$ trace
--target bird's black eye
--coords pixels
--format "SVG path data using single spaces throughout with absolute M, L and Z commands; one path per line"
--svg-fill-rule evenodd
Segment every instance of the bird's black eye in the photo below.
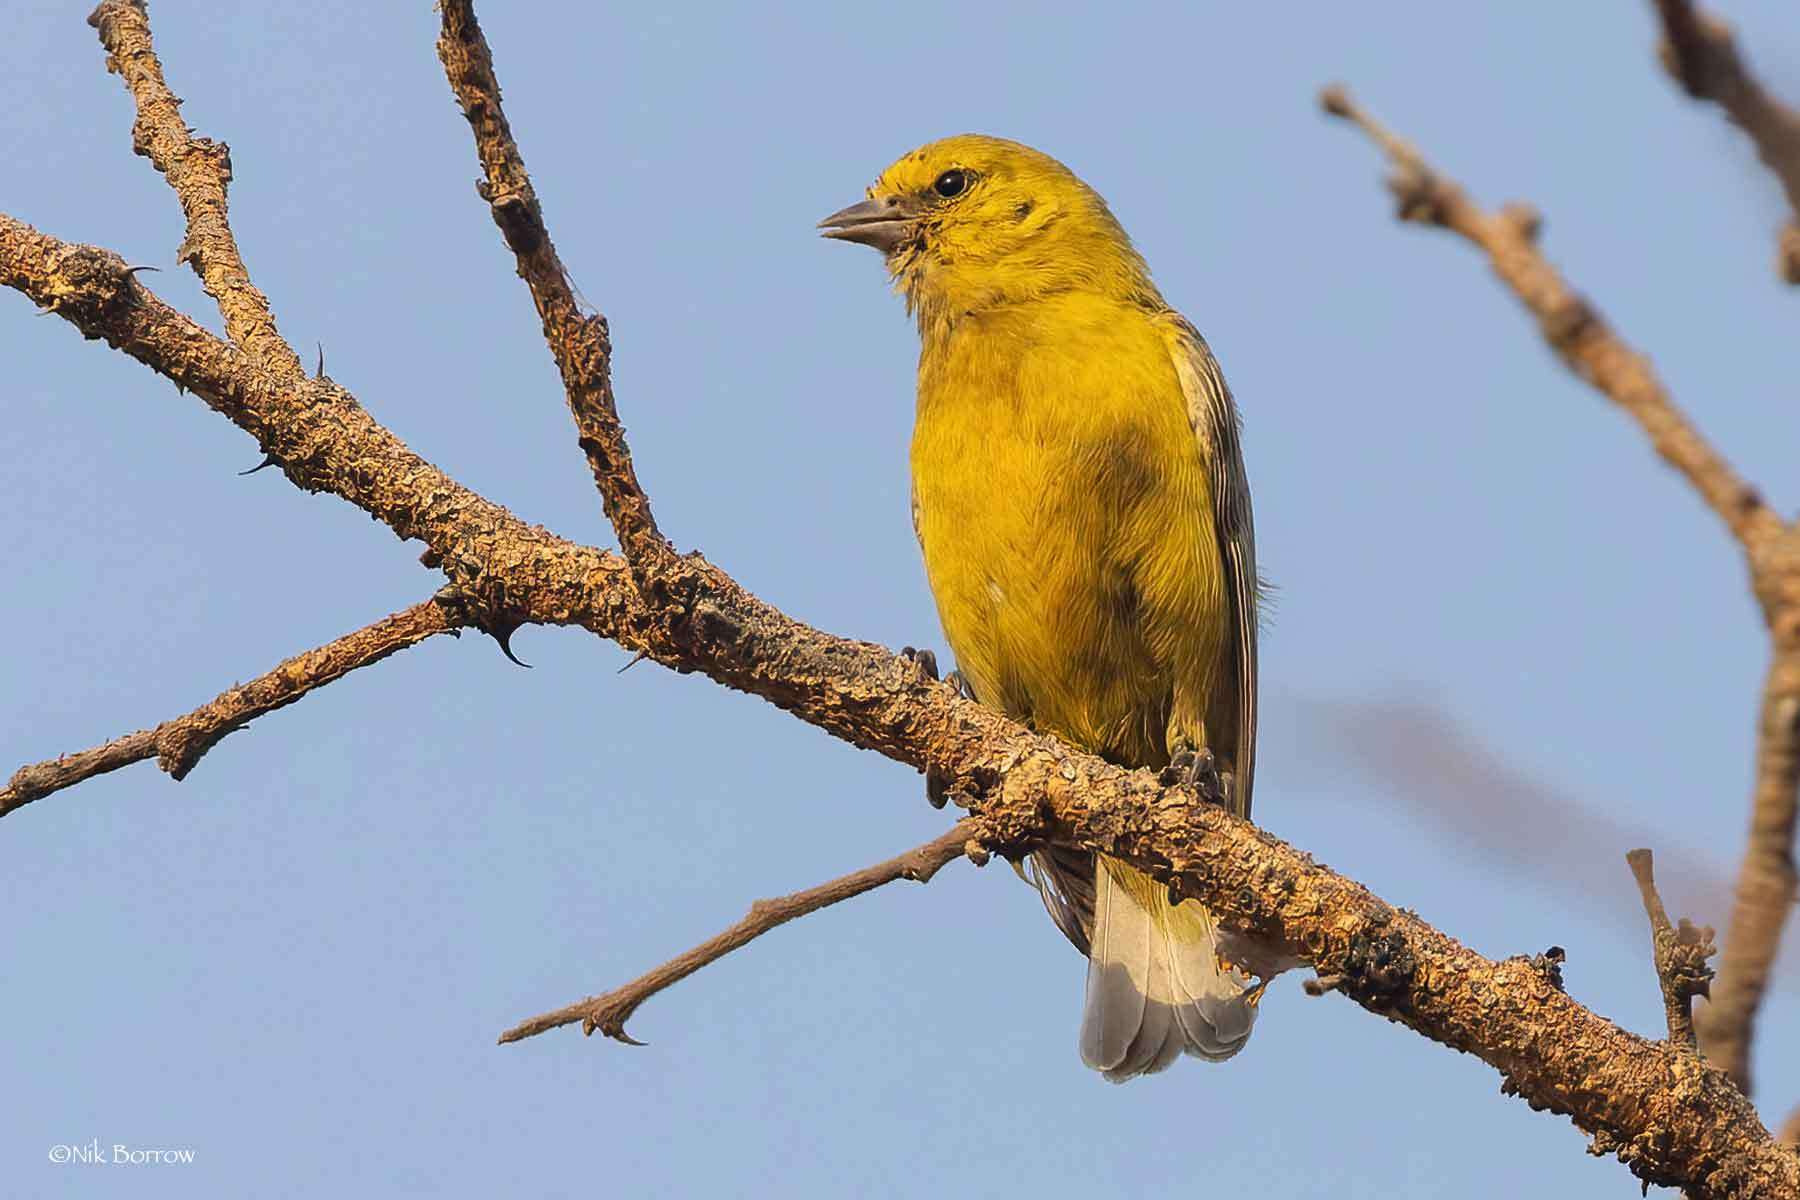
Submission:
M 962 169 L 950 169 L 941 174 L 932 185 L 934 191 L 941 197 L 948 199 L 960 195 L 967 187 L 967 175 Z

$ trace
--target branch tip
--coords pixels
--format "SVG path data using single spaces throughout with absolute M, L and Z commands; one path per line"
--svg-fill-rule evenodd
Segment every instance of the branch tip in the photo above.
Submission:
M 126 735 L 98 747 L 19 768 L 0 792 L 0 816 L 83 781 L 153 757 L 174 780 L 182 781 L 215 744 L 259 717 L 295 702 L 312 691 L 439 633 L 454 633 L 459 619 L 455 612 L 427 600 L 317 648 L 286 660 L 269 672 L 225 692 L 199 708 L 147 730 Z
M 87 18 L 106 52 L 108 69 L 119 74 L 137 109 L 132 134 L 134 151 L 149 158 L 176 194 L 186 219 L 186 231 L 177 260 L 191 265 L 216 301 L 230 339 L 287 381 L 303 376 L 298 357 L 278 333 L 267 298 L 252 284 L 230 226 L 226 196 L 232 173 L 229 150 L 223 143 L 195 137 L 180 113 L 180 100 L 168 86 L 154 48 L 146 5 L 140 0 L 104 0 Z
M 1663 995 L 1670 1042 L 1693 1051 L 1699 1049 L 1691 1012 L 1692 997 L 1707 996 L 1713 973 L 1707 961 L 1715 952 L 1712 927 L 1697 927 L 1685 918 L 1672 925 L 1655 883 L 1653 855 L 1649 849 L 1639 848 L 1628 851 L 1626 858 L 1638 887 L 1653 935 L 1653 960 Z
M 626 1044 L 643 1045 L 625 1034 L 625 1023 L 646 1000 L 779 925 L 903 878 L 928 882 L 942 866 L 965 854 L 980 823 L 967 816 L 933 840 L 893 858 L 810 889 L 781 897 L 753 901 L 745 917 L 719 934 L 616 990 L 577 1002 L 523 1021 L 500 1036 L 501 1045 L 518 1041 L 579 1021 L 585 1036 L 597 1031 Z
M 614 398 L 610 373 L 611 350 L 605 318 L 586 315 L 547 230 L 539 201 L 501 103 L 501 91 L 489 49 L 470 0 L 441 0 L 438 50 L 449 84 L 471 127 L 483 173 L 477 187 L 516 262 L 534 300 L 548 346 L 560 369 L 567 401 L 604 508 L 639 584 L 646 584 L 649 570 L 670 565 L 675 555 L 656 525 L 649 499 L 637 477 Z

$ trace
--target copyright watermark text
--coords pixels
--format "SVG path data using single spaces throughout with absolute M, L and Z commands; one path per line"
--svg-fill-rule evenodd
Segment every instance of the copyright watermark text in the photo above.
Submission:
M 96 1138 L 83 1143 L 52 1145 L 48 1151 L 48 1159 L 52 1164 L 101 1166 L 122 1165 L 140 1166 L 149 1165 L 185 1165 L 194 1163 L 195 1153 L 191 1148 L 142 1148 L 117 1143 L 106 1145 Z

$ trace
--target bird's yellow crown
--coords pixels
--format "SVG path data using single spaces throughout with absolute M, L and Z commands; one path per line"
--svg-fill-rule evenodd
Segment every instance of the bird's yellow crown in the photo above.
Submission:
M 887 263 L 897 286 L 923 325 L 962 314 L 1068 291 L 1086 291 L 1161 307 L 1144 262 L 1100 195 L 1056 159 L 1018 142 L 966 133 L 928 143 L 893 162 L 868 190 L 869 201 L 908 218 L 902 234 L 888 250 Z

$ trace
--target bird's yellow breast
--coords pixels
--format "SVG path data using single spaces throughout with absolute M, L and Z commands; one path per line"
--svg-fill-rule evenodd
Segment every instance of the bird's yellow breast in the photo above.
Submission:
M 1172 731 L 1204 744 L 1204 712 L 1227 649 L 1227 609 L 1206 473 L 1163 331 L 1152 313 L 1128 301 L 1072 291 L 968 315 L 926 338 L 921 358 L 912 469 L 917 530 L 941 620 L 957 662 L 982 700 L 1078 744 L 1135 766 L 1164 762 Z

